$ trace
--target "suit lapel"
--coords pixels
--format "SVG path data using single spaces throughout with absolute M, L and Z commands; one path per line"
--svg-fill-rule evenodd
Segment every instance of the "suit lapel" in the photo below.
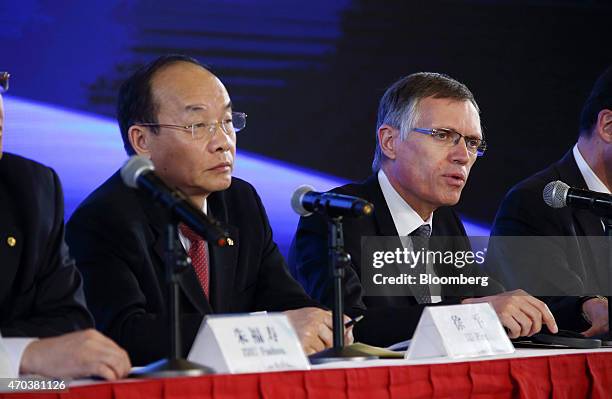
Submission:
M 212 283 L 210 288 L 211 304 L 216 313 L 225 313 L 230 311 L 232 294 L 234 289 L 235 275 L 240 244 L 239 235 L 239 230 L 232 226 L 225 224 L 221 224 L 229 234 L 230 239 L 225 247 L 209 246 L 210 261 L 211 279 Z
M 572 225 L 573 233 L 581 243 L 587 240 L 590 251 L 591 258 L 584 259 L 582 266 L 595 271 L 596 277 L 584 282 L 588 287 L 597 286 L 606 286 L 600 282 L 608 282 L 608 274 L 609 254 L 607 245 L 602 245 L 604 232 L 602 223 L 600 218 L 588 210 L 571 208 Z M 588 189 L 586 182 L 583 177 L 573 155 L 573 151 L 571 149 L 556 165 L 557 170 L 561 180 L 572 187 Z M 602 240 L 583 238 L 597 236 L 602 237 Z M 582 274 L 587 276 L 592 274 L 583 269 Z
M 574 158 L 571 150 L 557 163 L 556 167 L 561 180 L 572 187 L 584 189 L 588 189 L 587 185 L 582 175 Z M 588 211 L 583 209 L 572 209 L 572 218 L 575 223 L 577 235 L 592 236 L 601 236 L 603 233 L 603 227 L 600 218 Z
M 208 198 L 208 214 L 220 222 L 222 227 L 229 235 L 228 245 L 224 247 L 220 247 L 209 245 L 211 280 L 212 283 L 210 288 L 211 304 L 216 313 L 230 312 L 231 308 L 231 300 L 233 296 L 235 274 L 237 266 L 240 244 L 238 228 L 228 225 L 229 216 L 225 201 L 225 193 L 222 191 L 211 194 Z
M 391 214 L 378 180 L 378 176 L 374 174 L 367 179 L 363 184 L 366 196 L 375 206 L 374 215 L 377 235 L 382 236 L 393 237 L 393 239 L 386 240 L 385 244 L 390 246 L 383 250 L 393 252 L 398 248 L 402 248 L 404 244 L 402 242 L 403 237 L 400 237 Z M 414 294 L 414 286 L 409 288 L 413 295 L 394 299 L 398 301 L 405 301 L 411 304 L 417 303 Z M 401 273 L 410 273 L 412 272 L 400 269 L 399 265 L 395 264 L 391 274 L 398 275 Z
M 171 220 L 169 213 L 164 209 L 147 199 L 143 199 L 141 202 L 148 217 L 150 227 L 155 237 L 154 251 L 159 259 L 158 266 L 161 270 L 161 274 L 163 277 L 163 289 L 166 289 L 165 250 L 165 231 L 167 223 Z M 180 274 L 177 279 L 181 290 L 196 309 L 202 314 L 208 314 L 214 312 L 201 287 L 200 283 L 193 267 L 189 267 Z M 181 243 L 177 236 L 176 241 L 176 245 L 180 247 L 182 252 L 185 253 Z
M 0 304 L 2 304 L 12 291 L 16 275 L 20 266 L 21 254 L 23 247 L 23 232 L 18 226 L 8 193 L 0 181 L 0 259 L 2 259 L 1 269 L 2 277 L 0 280 Z
M 366 197 L 375 205 L 374 217 L 376 224 L 377 234 L 383 236 L 398 236 L 397 230 L 382 191 L 379 184 L 377 175 L 375 173 L 365 181 L 363 186 L 366 193 Z

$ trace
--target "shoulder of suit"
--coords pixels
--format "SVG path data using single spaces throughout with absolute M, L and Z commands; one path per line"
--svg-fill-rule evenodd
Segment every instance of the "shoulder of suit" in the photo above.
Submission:
M 0 160 L 0 177 L 5 184 L 12 189 L 28 191 L 34 188 L 41 190 L 45 187 L 54 187 L 49 183 L 57 176 L 53 169 L 40 163 L 21 156 L 5 152 Z
M 346 195 L 350 195 L 357 196 L 363 198 L 367 200 L 371 200 L 367 194 L 366 182 L 353 183 L 349 183 L 332 189 L 330 192 Z
M 505 199 L 521 197 L 528 197 L 537 198 L 538 201 L 541 202 L 544 187 L 550 182 L 560 178 L 558 171 L 556 169 L 556 164 L 553 164 L 521 181 L 512 187 L 505 196 Z
M 22 156 L 10 153 L 4 152 L 0 161 L 0 165 L 2 165 L 2 168 L 6 170 L 10 170 L 14 169 L 19 171 L 20 174 L 28 170 L 34 173 L 38 172 L 41 173 L 49 173 L 52 169 L 36 161 L 26 158 Z
M 78 206 L 72 215 L 71 220 L 87 215 L 89 217 L 96 216 L 105 219 L 110 214 L 114 215 L 111 219 L 120 219 L 122 214 L 129 215 L 137 211 L 140 207 L 138 200 L 139 195 L 139 191 L 129 187 L 124 184 L 118 171 L 117 171 L 87 196 Z
M 226 201 L 231 198 L 242 199 L 246 199 L 246 197 L 252 197 L 258 195 L 256 190 L 254 186 L 250 183 L 240 178 L 232 177 L 232 181 L 230 185 L 227 189 L 217 192 L 211 194 L 210 199 L 219 198 L 224 198 Z
M 531 193 L 541 197 L 543 189 L 549 182 L 562 179 L 561 174 L 562 173 L 566 175 L 571 172 L 572 168 L 577 168 L 571 149 L 559 160 L 553 163 L 545 168 L 526 178 L 515 185 L 509 191 L 507 195 L 521 193 Z M 578 169 L 575 173 L 579 174 Z
M 216 204 L 223 203 L 227 206 L 233 207 L 236 206 L 241 208 L 246 207 L 248 203 L 255 203 L 259 196 L 254 186 L 250 183 L 242 179 L 236 177 L 232 177 L 232 182 L 228 188 L 224 190 L 212 193 L 208 198 L 209 204 Z
M 246 191 L 256 191 L 253 185 L 250 183 L 240 178 L 236 177 L 232 177 L 232 181 L 230 187 L 223 191 L 239 191 L 237 192 Z
M 442 206 L 444 207 L 437 208 L 434 212 L 434 221 L 437 219 L 449 217 L 450 218 L 456 219 L 460 219 L 458 214 L 455 210 L 454 207 L 448 206 Z

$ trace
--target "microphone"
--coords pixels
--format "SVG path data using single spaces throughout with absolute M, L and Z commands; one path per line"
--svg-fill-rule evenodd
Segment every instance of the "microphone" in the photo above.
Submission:
M 122 179 L 126 185 L 132 188 L 138 188 L 150 194 L 153 198 L 165 207 L 170 209 L 173 215 L 189 227 L 207 241 L 221 247 L 227 244 L 228 235 L 222 228 L 219 222 L 208 216 L 189 202 L 184 194 L 179 190 L 172 190 L 155 174 L 153 164 L 148 158 L 141 156 L 132 156 L 122 167 L 120 172 Z
M 325 193 L 315 192 L 313 187 L 306 185 L 302 185 L 296 189 L 291 198 L 291 205 L 294 211 L 302 216 L 309 216 L 315 212 L 331 217 L 345 216 L 350 217 L 357 217 L 366 216 L 372 214 L 375 206 L 362 198 L 351 196 L 332 193 Z
M 571 187 L 562 181 L 554 181 L 548 183 L 543 190 L 543 197 L 546 204 L 554 208 L 562 208 L 568 206 L 576 208 L 590 210 L 601 217 L 612 217 L 612 195 L 598 192 Z

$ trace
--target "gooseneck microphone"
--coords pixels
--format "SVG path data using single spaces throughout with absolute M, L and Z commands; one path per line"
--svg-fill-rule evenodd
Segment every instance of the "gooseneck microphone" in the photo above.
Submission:
M 208 216 L 189 202 L 184 194 L 179 190 L 174 190 L 170 188 L 155 174 L 153 164 L 148 158 L 141 156 L 132 156 L 121 169 L 120 174 L 125 184 L 130 187 L 139 189 L 148 193 L 157 201 L 165 207 L 171 210 L 173 215 L 210 243 L 221 247 L 227 244 L 228 235 L 222 228 L 219 222 Z
M 543 197 L 546 204 L 554 208 L 562 208 L 567 206 L 582 209 L 590 210 L 601 217 L 612 217 L 612 195 L 598 192 L 571 187 L 562 181 L 554 181 L 547 184 L 543 191 Z
M 302 216 L 308 216 L 315 212 L 331 217 L 345 216 L 346 217 L 357 217 L 366 216 L 372 214 L 374 210 L 374 205 L 361 198 L 357 197 L 332 193 L 327 193 L 315 192 L 313 187 L 306 185 L 302 185 L 296 189 L 291 198 L 291 205 L 294 211 Z

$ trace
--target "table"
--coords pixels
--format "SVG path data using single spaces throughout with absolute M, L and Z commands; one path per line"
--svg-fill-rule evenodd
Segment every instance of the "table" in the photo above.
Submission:
M 233 375 L 217 375 L 171 379 L 129 380 L 112 383 L 75 382 L 67 393 L 40 393 L 0 394 L 1 398 L 86 398 L 90 399 L 157 398 L 187 399 L 196 398 L 248 399 L 253 398 L 307 398 L 311 399 L 336 398 L 364 399 L 381 398 L 531 398 L 595 398 L 612 399 L 612 349 L 586 350 L 530 350 L 522 349 L 511 355 L 457 361 L 441 358 L 417 361 L 397 360 L 378 360 L 366 362 L 345 362 L 316 366 L 310 371 L 299 371 Z

